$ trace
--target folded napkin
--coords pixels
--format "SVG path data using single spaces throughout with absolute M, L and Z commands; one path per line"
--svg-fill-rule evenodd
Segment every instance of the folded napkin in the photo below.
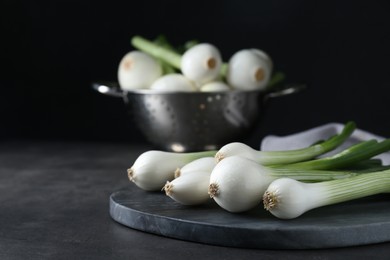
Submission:
M 343 124 L 337 123 L 331 123 L 320 126 L 301 132 L 286 136 L 282 136 L 270 135 L 265 137 L 262 141 L 261 146 L 261 150 L 268 151 L 297 149 L 306 147 L 320 140 L 324 140 L 336 134 L 340 133 L 344 126 Z M 372 139 L 376 139 L 380 141 L 385 139 L 385 138 L 357 128 L 346 142 L 336 149 L 322 156 L 328 156 L 336 153 L 350 146 L 359 142 Z M 381 154 L 375 157 L 381 159 L 384 165 L 390 164 L 390 152 Z

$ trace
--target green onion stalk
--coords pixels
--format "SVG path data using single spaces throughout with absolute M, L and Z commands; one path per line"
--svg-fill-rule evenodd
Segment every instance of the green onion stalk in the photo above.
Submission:
M 268 187 L 263 196 L 263 204 L 265 209 L 275 216 L 282 219 L 291 219 L 296 218 L 308 211 L 316 208 L 348 201 L 370 196 L 378 194 L 390 192 L 390 170 L 361 174 L 348 178 L 315 183 L 305 183 L 289 178 L 281 178 L 274 181 Z
M 333 136 L 322 142 L 300 149 L 280 151 L 262 151 L 256 150 L 242 143 L 237 142 L 228 144 L 224 146 L 217 152 L 216 157 L 218 161 L 220 161 L 229 156 L 239 155 L 257 162 L 263 165 L 275 165 L 290 164 L 309 160 L 335 149 L 345 142 L 352 134 L 356 127 L 355 122 L 347 122 L 340 133 Z
M 284 167 L 292 169 L 293 168 L 302 170 L 315 169 L 319 170 L 336 169 L 341 169 L 352 166 L 355 164 L 363 162 L 368 160 L 371 158 L 390 150 L 390 139 L 386 139 L 386 140 L 379 142 L 377 140 L 373 140 L 363 141 L 348 148 L 332 156 L 327 157 L 313 160 L 286 165 Z

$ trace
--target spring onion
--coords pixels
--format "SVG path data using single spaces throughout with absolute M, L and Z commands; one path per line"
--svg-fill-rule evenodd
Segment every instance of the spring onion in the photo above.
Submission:
M 220 74 L 222 63 L 221 55 L 218 49 L 213 45 L 206 43 L 200 43 L 193 46 L 182 55 L 181 55 L 173 50 L 158 45 L 139 36 L 134 36 L 132 39 L 132 45 L 137 48 L 169 64 L 177 69 L 180 69 L 184 76 L 185 76 L 199 85 L 202 85 L 208 82 L 215 80 Z
M 197 90 L 193 83 L 181 74 L 177 73 L 173 73 L 175 74 L 168 74 L 161 77 L 155 81 L 153 83 L 150 87 L 151 90 L 155 90 L 167 92 L 175 91 L 188 92 L 192 92 Z
M 186 77 L 195 82 L 199 85 L 202 85 L 208 82 L 215 80 L 220 74 L 221 69 L 222 61 L 221 55 L 219 51 L 214 45 L 207 43 L 201 43 L 194 46 L 189 49 L 182 55 L 180 68 L 182 72 Z
M 254 51 L 249 49 L 245 49 L 237 52 L 233 55 L 229 61 L 227 71 L 226 79 L 229 85 L 235 89 L 248 90 L 263 89 L 267 86 L 271 76 L 272 68 L 272 64 L 269 59 L 262 55 L 259 55 L 258 51 Z
M 216 160 L 212 157 L 205 157 L 194 160 L 180 168 L 177 168 L 175 172 L 174 177 L 177 178 L 180 176 L 185 175 L 189 173 L 196 172 L 207 172 L 211 173 L 212 169 L 214 168 L 216 164 Z
M 211 172 L 207 171 L 192 171 L 194 172 L 189 172 L 171 181 L 167 181 L 167 182 L 163 188 L 167 196 L 171 197 L 174 200 L 184 205 L 196 205 L 201 204 L 206 202 L 211 199 L 208 194 L 208 186 Z
M 167 44 L 166 39 L 162 43 L 158 41 L 153 42 L 140 36 L 133 36 L 130 43 L 137 49 L 146 53 L 161 61 L 163 64 L 167 64 L 172 67 L 170 71 L 172 72 L 172 68 L 175 69 L 181 70 L 188 65 L 183 65 L 182 60 L 185 54 L 181 55 L 180 52 L 175 50 L 171 45 Z M 280 73 L 271 74 L 273 65 L 272 61 L 266 53 L 257 49 L 244 50 L 250 52 L 253 60 L 257 61 L 258 67 L 254 62 L 251 67 L 250 65 L 252 73 L 248 76 L 263 88 L 266 86 L 269 89 L 281 82 L 285 78 L 284 74 Z M 208 72 L 205 74 L 212 74 L 212 77 L 207 77 L 206 79 L 198 78 L 200 74 L 195 77 L 190 76 L 191 73 L 182 72 L 193 80 L 201 84 L 202 82 L 211 81 L 210 78 L 214 78 L 214 71 L 216 74 L 217 67 L 220 67 L 217 77 L 214 79 L 225 79 L 228 73 L 230 65 L 230 73 L 232 73 L 232 66 L 227 63 L 222 63 L 219 52 L 214 48 L 212 59 L 206 58 L 206 62 L 202 61 L 197 64 L 206 64 L 206 69 L 208 64 L 207 60 L 210 60 L 209 64 L 216 68 L 211 70 L 204 69 L 205 67 L 190 68 L 190 70 Z M 186 52 L 188 52 L 203 43 L 193 42 L 186 48 Z M 245 74 L 246 70 L 244 70 L 239 66 L 233 66 L 238 67 L 239 71 L 238 74 Z M 203 50 L 200 56 L 207 56 Z M 214 64 L 214 60 L 219 62 L 215 62 L 216 67 Z M 231 77 L 235 79 L 236 75 Z M 248 66 L 248 63 L 243 65 Z
M 344 179 L 328 181 L 316 183 L 304 183 L 288 178 L 281 178 L 274 181 L 268 187 L 263 196 L 263 203 L 265 208 L 275 216 L 282 219 L 291 219 L 299 216 L 312 209 L 328 205 L 344 202 L 377 194 L 390 192 L 390 170 L 384 170 L 386 171 L 367 173 Z
M 239 155 L 255 161 L 263 165 L 273 165 L 293 163 L 308 160 L 316 157 L 334 149 L 341 145 L 352 133 L 356 127 L 355 123 L 349 122 L 344 125 L 343 131 L 337 135 L 333 136 L 322 142 L 305 148 L 293 150 L 281 151 L 262 151 L 256 150 L 242 143 L 236 142 L 225 145 L 217 152 L 216 157 L 218 161 L 220 161 L 225 158 L 234 155 Z
M 134 36 L 131 40 L 131 44 L 137 49 L 149 54 L 154 57 L 159 59 L 162 60 L 175 68 L 180 69 L 181 63 L 181 55 L 177 53 L 177 52 L 171 49 L 161 46 L 146 39 L 140 36 Z
M 120 87 L 124 90 L 130 90 L 142 88 L 147 88 L 158 78 L 162 75 L 162 67 L 154 58 L 147 54 L 139 51 L 132 51 L 128 53 L 121 59 L 118 70 L 118 79 Z
M 304 181 L 321 181 L 349 177 L 354 175 L 354 173 L 334 171 L 303 171 L 292 169 L 282 169 L 265 167 L 256 162 L 240 156 L 232 156 L 223 160 L 217 164 L 211 173 L 209 187 L 208 191 L 211 198 L 213 198 L 217 204 L 226 210 L 232 212 L 239 212 L 246 211 L 258 205 L 261 201 L 262 196 L 270 183 L 277 178 L 288 177 Z
M 167 196 L 180 203 L 186 205 L 196 205 L 201 204 L 209 200 L 208 189 L 209 181 L 212 170 L 216 166 L 216 161 L 214 157 L 203 157 L 190 162 L 182 167 L 177 169 L 174 175 L 175 179 L 167 182 L 163 188 Z
M 230 87 L 228 85 L 221 81 L 213 81 L 208 83 L 207 83 L 200 87 L 200 91 L 203 92 L 215 92 L 226 91 L 230 90 Z
M 273 67 L 273 62 L 269 55 L 265 51 L 258 49 L 253 48 L 249 50 L 253 52 L 253 53 L 257 55 L 266 62 L 271 71 L 272 71 Z
M 271 88 L 276 86 L 282 82 L 282 81 L 285 80 L 285 76 L 286 77 L 284 73 L 279 72 L 275 72 L 272 76 L 268 84 L 267 89 L 271 89 Z
M 141 154 L 135 161 L 133 165 L 127 171 L 129 179 L 139 187 L 145 190 L 152 191 L 161 190 L 161 189 L 167 181 L 174 179 L 175 169 L 180 168 L 194 160 L 204 157 L 215 156 L 215 151 L 209 151 L 189 153 L 179 153 L 151 150 Z
M 363 141 L 352 146 L 332 156 L 327 157 L 308 161 L 290 164 L 284 167 L 300 169 L 302 170 L 307 169 L 327 170 L 328 169 L 339 169 L 354 165 L 356 163 L 364 161 L 382 153 L 386 152 L 390 150 L 390 139 L 387 139 L 380 142 L 373 140 Z

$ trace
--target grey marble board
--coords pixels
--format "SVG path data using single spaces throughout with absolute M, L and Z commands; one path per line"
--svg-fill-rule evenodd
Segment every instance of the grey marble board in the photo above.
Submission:
M 331 248 L 363 245 L 390 241 L 390 195 L 380 195 L 331 206 L 327 206 L 310 211 L 298 218 L 291 220 L 279 220 L 263 210 L 261 206 L 248 212 L 238 214 L 225 211 L 212 201 L 202 206 L 184 206 L 177 203 L 161 192 L 146 192 L 133 185 L 110 195 L 110 215 L 116 221 L 128 227 L 150 233 L 172 238 L 214 245 L 245 248 L 278 249 L 304 249 Z

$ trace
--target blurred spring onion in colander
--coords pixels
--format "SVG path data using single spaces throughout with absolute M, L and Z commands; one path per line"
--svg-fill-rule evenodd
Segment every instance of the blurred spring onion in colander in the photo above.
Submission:
M 158 44 L 148 40 L 140 36 L 134 36 L 131 40 L 131 44 L 136 48 L 154 57 L 164 61 L 165 62 L 177 69 L 180 69 L 181 63 L 181 55 L 174 50 L 163 45 Z
M 202 92 L 211 92 L 222 91 L 226 91 L 230 90 L 230 87 L 228 85 L 221 81 L 214 81 L 207 83 L 201 86 L 199 90 Z
M 200 43 L 193 46 L 186 51 L 181 55 L 173 50 L 165 48 L 164 46 L 160 46 L 139 36 L 134 36 L 132 39 L 133 46 L 169 64 L 182 72 L 184 76 L 195 82 L 199 85 L 202 85 L 208 82 L 215 80 L 220 74 L 222 63 L 221 55 L 218 49 L 214 46 L 208 43 Z
M 229 85 L 236 89 L 247 90 L 262 89 L 266 88 L 270 79 L 272 70 L 272 62 L 268 55 L 264 52 L 260 50 L 254 49 L 245 49 L 237 52 L 233 55 L 229 61 L 226 75 L 226 79 Z
M 184 53 L 181 59 L 181 65 L 180 67 L 183 74 L 191 80 L 195 82 L 200 86 L 205 84 L 218 78 L 220 74 L 221 69 L 222 61 L 221 55 L 218 49 L 214 46 L 208 43 L 202 43 L 196 45 L 192 47 Z
M 271 74 L 273 66 L 272 59 L 264 52 L 257 49 L 250 49 L 237 52 L 230 60 L 228 64 L 223 63 L 220 51 L 214 45 L 207 43 L 196 43 L 192 45 L 182 55 L 169 46 L 148 40 L 140 36 L 134 36 L 131 40 L 131 44 L 136 48 L 177 69 L 185 76 L 196 83 L 198 88 L 209 82 L 219 80 L 226 77 L 228 85 L 232 86 L 237 89 L 251 90 L 252 89 L 261 89 L 275 85 L 285 77 L 281 74 L 275 74 L 275 77 L 271 78 Z
M 171 73 L 173 74 L 168 74 L 163 76 L 159 78 L 155 81 L 153 83 L 150 87 L 151 90 L 158 90 L 168 92 L 175 91 L 188 92 L 192 92 L 196 90 L 196 88 L 192 82 L 181 74 L 177 73 Z
M 156 59 L 147 54 L 140 51 L 132 51 L 128 53 L 121 59 L 118 70 L 118 82 L 122 89 L 126 90 L 130 90 L 142 88 L 147 88 L 157 79 L 161 76 L 163 72 L 161 66 Z

